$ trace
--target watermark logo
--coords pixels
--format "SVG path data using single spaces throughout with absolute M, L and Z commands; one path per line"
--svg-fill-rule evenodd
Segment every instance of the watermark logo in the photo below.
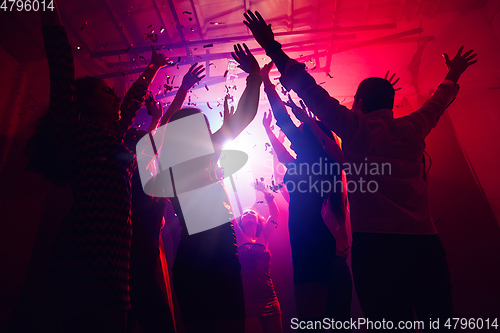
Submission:
M 345 188 L 348 193 L 360 192 L 358 193 L 374 193 L 378 191 L 379 187 L 376 177 L 381 176 L 390 176 L 392 172 L 392 165 L 389 163 L 381 163 L 369 162 L 366 157 L 364 162 L 354 163 L 345 162 L 341 164 L 336 162 L 332 162 L 325 158 L 319 158 L 318 162 L 310 163 L 293 163 L 289 164 L 287 170 L 282 169 L 283 175 L 285 172 L 290 176 L 295 176 L 293 180 L 289 180 L 284 183 L 290 193 L 297 191 L 301 193 L 318 193 L 322 196 L 332 192 L 343 192 Z M 342 176 L 342 171 L 344 171 L 348 179 L 344 187 Z
M 137 160 L 142 186 L 146 194 L 155 197 L 178 197 L 187 229 L 189 234 L 199 233 L 221 225 L 235 218 L 226 191 L 222 184 L 223 178 L 229 178 L 232 184 L 226 189 L 238 201 L 237 190 L 232 176 L 248 162 L 248 155 L 242 151 L 232 150 L 214 151 L 210 133 L 204 115 L 199 113 L 176 120 L 158 128 L 155 133 L 144 136 L 137 144 Z

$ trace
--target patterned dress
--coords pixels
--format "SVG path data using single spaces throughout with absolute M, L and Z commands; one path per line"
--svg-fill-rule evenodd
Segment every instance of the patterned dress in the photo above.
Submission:
M 239 259 L 242 267 L 241 273 L 243 282 L 245 299 L 245 310 L 247 318 L 269 315 L 280 314 L 280 305 L 274 289 L 270 272 L 271 254 L 265 245 L 256 243 L 246 243 L 239 247 L 238 252 Z
M 120 136 L 126 132 L 142 101 L 146 87 L 136 83 L 129 90 L 121 107 L 122 118 L 115 127 L 118 137 L 77 113 L 73 102 L 75 85 L 73 61 L 71 50 L 64 28 L 59 26 L 42 27 L 50 74 L 50 107 L 49 116 L 56 129 L 53 138 L 59 152 L 57 157 L 61 170 L 72 189 L 74 201 L 70 214 L 62 222 L 60 232 L 51 252 L 49 272 L 49 286 L 56 309 L 67 315 L 118 310 L 126 310 L 130 309 L 129 288 L 129 265 L 132 228 L 130 219 L 131 178 L 135 165 L 132 152 L 122 145 Z

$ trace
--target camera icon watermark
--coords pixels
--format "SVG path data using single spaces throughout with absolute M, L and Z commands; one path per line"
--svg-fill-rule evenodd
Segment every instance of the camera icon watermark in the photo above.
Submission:
M 205 231 L 231 221 L 236 217 L 228 199 L 228 191 L 234 197 L 238 198 L 237 191 L 233 176 L 244 167 L 248 160 L 248 156 L 245 152 L 234 150 L 215 151 L 212 142 L 210 133 L 204 115 L 200 113 L 178 119 L 158 128 L 155 132 L 145 136 L 138 142 L 136 147 L 139 172 L 143 189 L 145 193 L 153 197 L 178 197 L 188 233 L 193 234 Z M 226 189 L 223 185 L 224 178 L 229 178 L 232 184 Z M 241 210 L 236 211 L 241 215 Z

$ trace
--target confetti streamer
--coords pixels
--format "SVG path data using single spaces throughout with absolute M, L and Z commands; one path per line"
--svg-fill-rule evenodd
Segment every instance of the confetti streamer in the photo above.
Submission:
M 265 151 L 267 151 L 268 147 L 272 147 L 271 146 L 269 143 L 265 143 Z
M 204 45 L 203 48 L 206 48 L 213 47 L 213 44 L 206 44 L 208 45 Z
M 138 59 L 140 59 L 144 61 L 147 66 L 147 61 L 145 57 L 143 56 L 139 56 Z
M 329 73 L 327 74 L 329 78 L 333 78 L 333 76 Z
M 209 63 L 209 66 L 212 66 L 213 65 L 215 69 L 216 67 L 214 63 Z
M 191 15 L 192 13 L 188 11 L 184 11 L 183 14 L 186 14 Z
M 318 84 L 321 85 L 327 82 L 322 82 Z
M 131 45 L 122 51 L 126 52 L 130 51 L 130 49 L 135 45 L 133 44 L 129 44 Z
M 207 103 L 207 107 L 210 109 L 213 109 L 210 105 L 208 101 Z
M 225 71 L 223 76 L 226 77 L 228 73 L 228 70 Z

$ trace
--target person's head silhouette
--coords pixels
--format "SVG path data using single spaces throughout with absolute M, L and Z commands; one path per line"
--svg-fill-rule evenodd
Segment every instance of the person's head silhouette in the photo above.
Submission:
M 354 100 L 353 109 L 358 109 L 365 114 L 381 109 L 393 109 L 394 103 L 395 90 L 389 81 L 385 79 L 376 77 L 372 77 L 364 80 L 359 84 Z

